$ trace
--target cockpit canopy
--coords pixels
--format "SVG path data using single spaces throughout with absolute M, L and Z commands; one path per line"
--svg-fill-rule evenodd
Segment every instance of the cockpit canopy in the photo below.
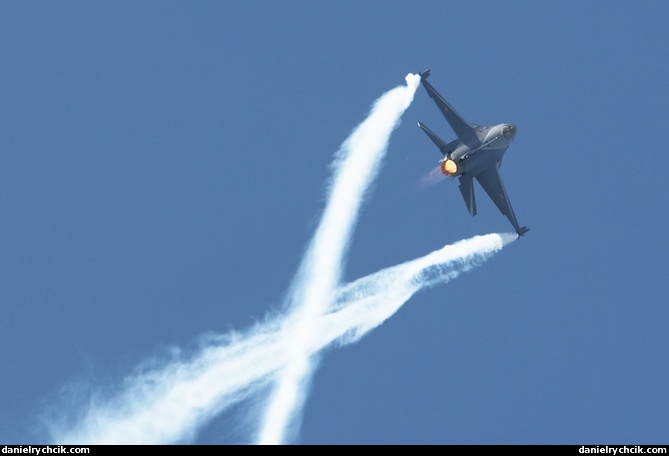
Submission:
M 506 124 L 503 128 L 502 130 L 502 134 L 505 138 L 510 139 L 514 137 L 517 132 L 517 128 L 515 125 L 511 124 Z

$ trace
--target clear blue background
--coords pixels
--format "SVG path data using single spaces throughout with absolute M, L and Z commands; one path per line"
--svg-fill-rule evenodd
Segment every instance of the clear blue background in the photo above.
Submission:
M 0 439 L 4 443 L 44 443 L 40 417 L 73 381 L 113 386 L 138 363 L 173 346 L 188 347 L 203 333 L 243 330 L 279 305 L 319 219 L 332 155 L 382 93 L 404 82 L 405 74 L 431 68 L 431 83 L 472 123 L 516 122 L 520 132 L 505 157 L 501 172 L 519 221 L 532 229 L 480 268 L 414 297 L 392 318 L 356 345 L 327 351 L 314 378 L 298 443 L 542 443 L 668 443 L 669 415 L 667 232 L 669 217 L 666 144 L 669 67 L 668 3 L 659 1 L 465 2 L 428 1 L 62 2 L 1 1 L 0 10 Z M 513 231 L 510 225 L 478 188 L 479 216 L 469 217 L 454 180 L 423 189 L 418 181 L 436 165 L 441 154 L 415 124 L 420 119 L 448 140 L 454 136 L 422 87 L 390 142 L 387 159 L 355 233 L 345 274 L 347 281 L 427 253 L 449 243 L 478 234 Z M 197 443 L 225 443 L 245 440 L 234 409 L 203 428 Z

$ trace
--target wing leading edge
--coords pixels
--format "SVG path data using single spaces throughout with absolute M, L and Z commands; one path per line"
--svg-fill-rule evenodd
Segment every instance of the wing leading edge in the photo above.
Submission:
M 474 149 L 480 146 L 480 141 L 475 131 L 472 127 L 436 90 L 427 80 L 431 71 L 427 70 L 420 73 L 422 83 L 428 94 L 435 102 L 437 106 L 446 119 L 453 130 L 461 141 L 469 147 Z

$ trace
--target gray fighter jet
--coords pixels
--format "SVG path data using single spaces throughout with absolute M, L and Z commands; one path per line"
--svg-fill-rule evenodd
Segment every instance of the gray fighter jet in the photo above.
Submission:
M 418 125 L 436 145 L 444 156 L 440 163 L 440 171 L 447 176 L 459 178 L 459 188 L 471 215 L 477 214 L 473 180 L 475 178 L 502 213 L 511 223 L 519 236 L 523 236 L 529 230 L 526 226 L 521 227 L 516 218 L 499 173 L 499 169 L 504 154 L 517 133 L 517 128 L 514 124 L 506 123 L 493 126 L 480 126 L 466 122 L 426 79 L 431 74 L 429 69 L 420 73 L 421 82 L 456 134 L 458 138 L 448 143 L 443 140 L 420 121 Z

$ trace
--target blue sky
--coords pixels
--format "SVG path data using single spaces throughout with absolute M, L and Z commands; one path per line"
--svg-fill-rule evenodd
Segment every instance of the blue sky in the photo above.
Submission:
M 0 221 L 0 366 L 0 439 L 5 443 L 44 443 L 43 417 L 47 410 L 70 407 L 72 384 L 112 391 L 135 366 L 174 347 L 191 348 L 203 334 L 246 329 L 280 306 L 323 209 L 332 156 L 382 93 L 404 83 L 405 74 L 431 68 L 431 83 L 472 123 L 514 122 L 520 131 L 505 157 L 501 171 L 518 219 L 532 230 L 482 266 L 451 282 L 414 295 L 394 316 L 355 345 L 327 350 L 315 372 L 297 443 L 621 443 L 666 444 L 669 425 L 667 305 L 668 284 L 664 277 L 669 209 L 666 180 L 669 161 L 663 150 L 669 75 L 668 7 L 662 2 L 267 2 L 0 2 L 0 7 Z M 441 155 L 415 124 L 421 120 L 446 139 L 454 136 L 422 87 L 392 137 L 379 178 L 366 202 L 351 244 L 343 278 L 350 281 L 474 235 L 512 231 L 509 223 L 478 188 L 479 215 L 470 218 L 454 181 L 422 189 L 420 179 L 435 166 Z M 241 443 L 254 426 L 242 405 L 211 420 L 192 440 L 198 443 Z

